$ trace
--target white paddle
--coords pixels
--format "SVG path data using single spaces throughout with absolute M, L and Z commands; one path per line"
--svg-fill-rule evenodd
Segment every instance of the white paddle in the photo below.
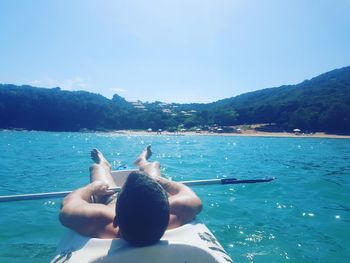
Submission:
M 240 180 L 233 178 L 214 179 L 200 180 L 183 181 L 179 182 L 189 186 L 205 185 L 224 184 L 235 184 L 254 183 L 258 183 L 269 182 L 275 179 L 273 176 L 272 178 L 252 179 L 245 180 Z M 12 195 L 4 196 L 0 196 L 0 202 L 20 201 L 27 200 L 34 200 L 52 198 L 60 198 L 64 197 L 74 191 L 63 191 L 59 192 L 38 193 L 28 194 Z M 110 188 L 109 190 L 110 194 L 116 193 L 121 191 L 120 186 L 115 188 Z

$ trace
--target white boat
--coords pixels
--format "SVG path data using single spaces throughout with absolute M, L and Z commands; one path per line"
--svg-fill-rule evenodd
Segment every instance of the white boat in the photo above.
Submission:
M 229 255 L 225 251 L 215 237 L 205 225 L 198 222 L 194 221 L 175 229 L 167 230 L 161 240 L 154 245 L 145 247 L 137 247 L 131 246 L 125 241 L 121 239 L 101 239 L 85 237 L 71 230 L 69 230 L 58 246 L 55 257 L 50 263 L 57 263 L 68 262 L 73 263 L 77 262 L 81 263 L 86 262 L 112 263 L 121 262 L 150 262 L 154 263 L 163 262 L 175 263 L 206 262 L 210 263 L 213 262 L 222 263 L 233 262 Z M 122 186 L 130 172 L 134 170 L 123 170 L 121 171 L 113 171 L 112 174 L 117 186 Z

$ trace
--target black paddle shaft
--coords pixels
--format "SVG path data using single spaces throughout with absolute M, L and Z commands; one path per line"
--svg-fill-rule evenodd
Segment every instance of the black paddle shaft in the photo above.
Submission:
M 275 179 L 276 178 L 270 178 L 256 179 L 238 180 L 235 178 L 225 178 L 221 179 L 221 184 L 235 184 L 252 183 L 269 182 Z

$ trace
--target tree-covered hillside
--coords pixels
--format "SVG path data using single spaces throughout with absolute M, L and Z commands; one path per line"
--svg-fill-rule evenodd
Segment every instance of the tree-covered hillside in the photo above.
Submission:
M 0 85 L 0 128 L 21 128 L 37 130 L 77 131 L 81 129 L 114 129 L 128 127 L 129 120 L 126 120 L 128 113 L 125 109 L 125 104 L 120 101 L 109 100 L 103 96 L 82 91 L 63 91 L 59 88 L 47 89 L 28 86 Z
M 350 132 L 350 66 L 345 68 L 334 70 L 296 85 L 285 86 L 261 90 L 240 95 L 240 96 L 219 101 L 214 104 L 216 108 L 222 107 L 226 109 L 230 108 L 236 110 L 238 114 L 237 123 L 275 123 L 280 127 L 289 130 L 295 128 L 312 131 L 345 132 Z
M 47 89 L 28 86 L 0 85 L 0 128 L 20 128 L 36 130 L 63 131 L 78 131 L 84 129 L 95 130 L 130 129 L 166 129 L 173 130 L 183 128 L 204 127 L 216 124 L 222 126 L 261 123 L 273 123 L 276 130 L 291 130 L 295 128 L 311 131 L 322 131 L 334 133 L 350 133 L 350 66 L 329 72 L 299 84 L 261 90 L 207 104 L 168 104 L 160 102 L 146 103 L 140 101 L 136 102 L 128 102 L 123 98 L 115 94 L 111 100 L 100 95 L 82 91 L 64 91 L 59 88 Z

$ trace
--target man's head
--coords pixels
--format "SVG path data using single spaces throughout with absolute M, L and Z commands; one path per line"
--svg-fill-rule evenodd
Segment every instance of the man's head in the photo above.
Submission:
M 163 235 L 169 223 L 169 204 L 167 196 L 163 188 L 153 179 L 141 172 L 132 172 L 128 177 L 117 199 L 115 225 L 118 225 L 123 238 L 134 246 L 146 246 L 156 243 Z

